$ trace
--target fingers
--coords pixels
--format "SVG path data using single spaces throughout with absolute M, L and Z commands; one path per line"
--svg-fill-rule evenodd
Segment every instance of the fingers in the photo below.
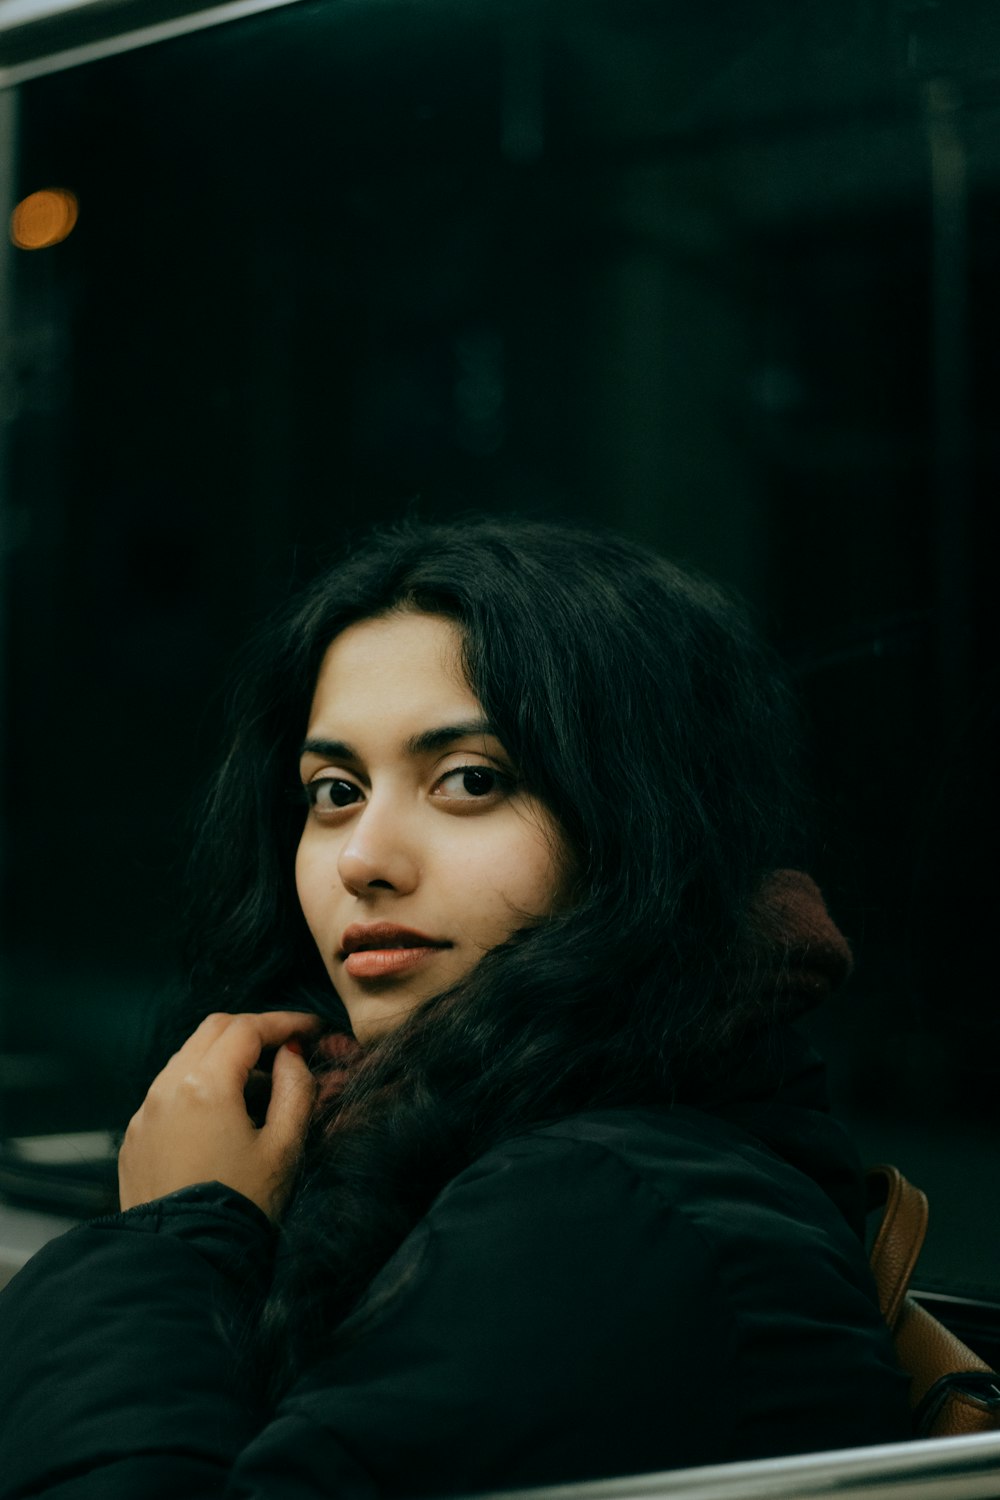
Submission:
M 272 1078 L 270 1070 L 265 1071 L 259 1068 L 253 1068 L 250 1073 L 243 1095 L 245 1107 L 249 1117 L 256 1127 L 261 1127 L 264 1123 L 271 1094 Z
M 276 1053 L 273 1064 L 271 1096 L 265 1119 L 265 1127 L 271 1138 L 271 1150 L 281 1155 L 298 1149 L 306 1133 L 315 1101 L 318 1084 L 301 1054 L 284 1045 Z
M 213 1013 L 204 1018 L 196 1029 L 173 1055 L 167 1064 L 168 1068 L 179 1059 L 183 1059 L 189 1065 L 199 1060 L 220 1035 L 226 1030 L 234 1017 L 224 1013 Z
M 292 1038 L 319 1030 L 322 1024 L 317 1017 L 301 1012 L 269 1012 L 230 1016 L 230 1025 L 218 1034 L 201 1060 L 203 1067 L 226 1077 L 233 1077 L 241 1090 L 264 1050 L 280 1046 Z
M 259 1013 L 215 1013 L 207 1016 L 167 1066 L 178 1064 L 186 1068 L 205 1060 L 210 1052 L 222 1043 L 222 1053 L 235 1058 L 253 1054 L 249 1066 L 253 1065 L 262 1050 L 280 1045 L 293 1035 L 307 1035 L 321 1029 L 321 1020 L 311 1013 L 284 1011 Z
M 296 1163 L 309 1122 L 316 1086 L 299 1048 L 293 1051 L 284 1043 L 322 1030 L 322 1021 L 304 1012 L 272 1012 L 261 1014 L 209 1016 L 154 1082 L 127 1130 L 119 1160 L 122 1206 L 152 1200 L 198 1181 L 218 1180 L 245 1194 L 273 1218 L 279 1213 L 291 1189 Z M 261 1098 L 259 1114 L 244 1094 L 249 1080 L 271 1090 L 266 1112 Z M 269 1081 L 264 1073 L 250 1079 L 263 1048 L 277 1048 Z

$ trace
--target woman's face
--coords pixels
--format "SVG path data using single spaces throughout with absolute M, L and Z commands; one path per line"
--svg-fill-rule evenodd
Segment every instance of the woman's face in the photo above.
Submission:
M 420 1002 L 463 978 L 483 954 L 519 928 L 552 912 L 564 888 L 565 850 L 551 815 L 517 785 L 510 763 L 462 674 L 460 629 L 447 618 L 416 612 L 399 612 L 354 624 L 332 641 L 318 675 L 299 769 L 309 808 L 296 860 L 297 891 L 304 916 L 359 1042 L 395 1026 Z

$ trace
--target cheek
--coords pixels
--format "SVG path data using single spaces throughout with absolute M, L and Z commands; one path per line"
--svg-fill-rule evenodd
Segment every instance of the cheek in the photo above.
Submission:
M 564 870 L 568 857 L 563 838 L 552 823 L 550 817 L 540 809 L 536 808 L 530 820 L 521 819 L 522 838 L 516 870 L 511 869 L 511 877 L 516 883 L 519 894 L 519 904 L 527 911 L 536 916 L 547 915 L 557 906 L 565 880 Z
M 456 911 L 463 913 L 467 932 L 480 938 L 486 947 L 504 939 L 527 919 L 544 916 L 554 909 L 558 901 L 562 883 L 551 845 L 541 831 L 518 817 L 513 828 L 505 831 L 505 836 L 491 839 L 468 851 L 465 858 L 453 862 L 450 881 Z
M 322 905 L 321 896 L 324 885 L 324 864 L 314 843 L 304 833 L 297 850 L 295 864 L 295 883 L 299 904 L 310 930 L 315 933 L 322 916 Z
M 559 902 L 563 881 L 550 847 L 544 843 L 534 849 L 534 858 L 521 869 L 518 880 L 518 905 L 532 916 L 545 916 L 551 914 Z
M 294 872 L 296 891 L 300 907 L 308 923 L 309 919 L 308 862 L 304 854 L 301 840 L 296 853 Z

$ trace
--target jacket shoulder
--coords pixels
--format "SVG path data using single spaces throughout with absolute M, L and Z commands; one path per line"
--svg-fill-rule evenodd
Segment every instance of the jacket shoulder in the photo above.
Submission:
M 713 1238 L 733 1225 L 733 1210 L 738 1204 L 754 1217 L 756 1233 L 762 1233 L 768 1217 L 790 1234 L 795 1224 L 818 1225 L 846 1243 L 855 1243 L 855 1237 L 819 1182 L 740 1126 L 708 1113 L 680 1106 L 673 1109 L 605 1109 L 585 1112 L 510 1140 L 494 1148 L 452 1183 L 453 1190 L 488 1173 L 498 1186 L 505 1174 L 516 1174 L 521 1181 L 559 1179 L 561 1202 L 577 1183 L 588 1191 L 600 1184 L 604 1193 L 615 1198 L 643 1195 Z

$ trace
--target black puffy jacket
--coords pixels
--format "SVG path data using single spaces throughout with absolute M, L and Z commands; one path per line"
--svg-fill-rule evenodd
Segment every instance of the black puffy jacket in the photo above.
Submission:
M 398 1288 L 375 1323 L 308 1371 L 264 1425 L 255 1424 L 239 1397 L 228 1327 L 268 1272 L 276 1234 L 254 1204 L 218 1184 L 201 1185 L 70 1231 L 37 1254 L 0 1295 L 0 1495 L 6 1500 L 43 1494 L 57 1500 L 207 1500 L 211 1497 L 304 1500 L 456 1494 L 898 1440 L 908 1436 L 906 1381 L 895 1366 L 859 1236 L 859 1178 L 851 1147 L 823 1109 L 821 1069 L 786 1037 L 780 1057 L 748 1075 L 708 1109 L 602 1109 L 531 1131 L 489 1152 L 447 1186 L 383 1274 Z

